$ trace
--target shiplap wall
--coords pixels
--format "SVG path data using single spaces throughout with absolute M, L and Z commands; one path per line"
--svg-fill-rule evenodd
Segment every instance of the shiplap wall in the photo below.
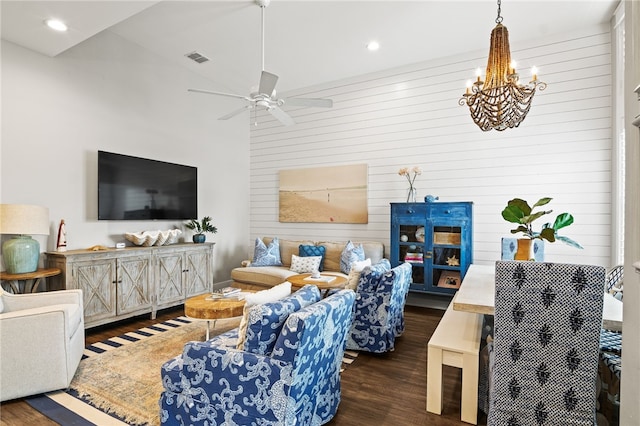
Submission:
M 570 34 L 510 45 L 522 79 L 530 79 L 530 66 L 537 65 L 540 79 L 548 84 L 547 90 L 537 93 L 529 115 L 520 127 L 502 132 L 482 132 L 472 121 L 467 107 L 458 104 L 467 80 L 474 77 L 474 70 L 486 65 L 486 51 L 421 63 L 296 91 L 287 95 L 302 97 L 326 97 L 334 100 L 332 109 L 309 108 L 301 109 L 286 108 L 298 123 L 294 126 L 282 127 L 267 113 L 253 114 L 250 147 L 250 254 L 255 237 L 306 238 L 317 240 L 375 240 L 384 242 L 389 253 L 390 203 L 406 201 L 407 180 L 397 174 L 399 167 L 421 166 L 424 173 L 415 180 L 419 198 L 432 194 L 440 197 L 440 201 L 472 201 L 474 205 L 474 263 L 490 263 L 500 257 L 500 237 L 509 236 L 511 225 L 502 219 L 501 211 L 509 199 L 519 197 L 534 202 L 544 196 L 553 197 L 554 214 L 567 211 L 574 215 L 576 222 L 563 233 L 585 246 L 582 251 L 558 243 L 546 246 L 547 259 L 566 262 L 583 262 L 609 266 L 611 217 L 611 46 L 609 25 L 603 25 Z M 278 223 L 278 170 L 367 163 L 369 224 Z

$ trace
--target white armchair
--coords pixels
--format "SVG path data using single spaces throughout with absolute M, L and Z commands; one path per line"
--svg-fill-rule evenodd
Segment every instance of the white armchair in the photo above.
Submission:
M 81 360 L 85 343 L 82 290 L 69 290 L 16 295 L 0 290 L 0 402 L 68 387 Z

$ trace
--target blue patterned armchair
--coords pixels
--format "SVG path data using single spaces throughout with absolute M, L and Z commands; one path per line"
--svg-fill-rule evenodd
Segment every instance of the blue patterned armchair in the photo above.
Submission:
M 332 419 L 337 410 L 341 395 L 339 374 L 347 331 L 351 323 L 355 294 L 350 290 L 343 290 L 290 314 L 284 323 L 271 353 L 264 355 L 235 349 L 237 329 L 205 342 L 190 342 L 186 344 L 182 355 L 167 362 L 162 368 L 164 390 L 160 399 L 161 421 L 162 425 L 282 425 L 321 425 Z
M 491 379 L 487 425 L 595 425 L 596 389 L 605 269 L 598 266 L 535 262 L 497 261 L 496 266 L 495 323 L 492 359 L 490 363 Z
M 389 261 L 385 259 L 372 267 L 367 267 L 362 271 L 356 291 L 356 301 L 354 307 L 354 320 L 347 338 L 347 349 L 381 353 L 394 350 L 396 337 L 402 334 L 404 330 L 404 307 L 411 280 L 412 267 L 410 263 L 404 263 L 390 270 Z

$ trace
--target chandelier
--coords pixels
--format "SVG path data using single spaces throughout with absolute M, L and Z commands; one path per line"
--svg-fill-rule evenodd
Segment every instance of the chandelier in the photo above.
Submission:
M 501 15 L 501 0 L 498 0 L 496 25 L 491 34 L 490 48 L 486 71 L 485 81 L 481 81 L 481 70 L 476 70 L 477 78 L 475 82 L 468 81 L 466 92 L 459 101 L 460 106 L 466 104 L 469 108 L 473 121 L 484 131 L 494 130 L 502 131 L 508 128 L 518 127 L 528 113 L 537 88 L 543 91 L 546 87 L 546 83 L 538 81 L 535 66 L 532 70 L 532 80 L 527 84 L 521 84 L 515 68 L 515 63 L 511 63 L 511 58 L 507 28 L 501 24 L 503 19 Z

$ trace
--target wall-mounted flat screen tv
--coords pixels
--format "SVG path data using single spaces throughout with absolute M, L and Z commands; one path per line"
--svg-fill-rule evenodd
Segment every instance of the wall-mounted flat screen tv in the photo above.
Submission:
M 98 151 L 98 220 L 183 220 L 197 217 L 197 167 L 182 165 L 102 151 Z

